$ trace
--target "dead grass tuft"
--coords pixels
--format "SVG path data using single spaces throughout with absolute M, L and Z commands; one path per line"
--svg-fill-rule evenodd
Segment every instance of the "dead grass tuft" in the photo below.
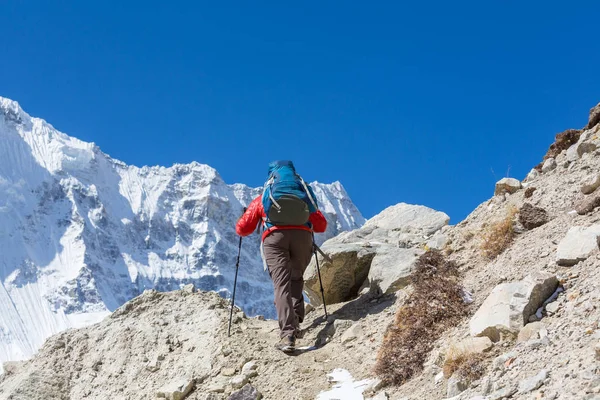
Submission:
M 459 354 L 453 357 L 448 358 L 444 364 L 443 369 L 444 376 L 447 378 L 451 377 L 455 373 L 467 381 L 470 382 L 476 381 L 485 375 L 486 369 L 485 356 L 481 354 L 466 353 L 468 354 Z
M 511 207 L 502 219 L 494 223 L 489 224 L 482 229 L 481 235 L 482 241 L 480 247 L 484 256 L 489 259 L 493 259 L 496 257 L 509 247 L 515 237 L 515 233 L 513 227 L 513 223 L 517 210 L 515 207 Z
M 457 266 L 454 262 L 447 261 L 439 251 L 433 250 L 422 255 L 417 262 L 415 270 L 411 277 L 414 290 L 409 297 L 405 305 L 398 310 L 393 324 L 389 327 L 379 352 L 375 371 L 385 383 L 400 385 L 407 381 L 422 370 L 428 354 L 432 349 L 434 343 L 444 331 L 453 326 L 467 314 L 467 307 L 462 296 L 463 292 L 459 282 L 459 274 Z

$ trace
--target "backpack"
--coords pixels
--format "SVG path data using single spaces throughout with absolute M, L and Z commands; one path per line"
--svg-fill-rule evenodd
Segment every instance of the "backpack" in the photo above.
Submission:
M 265 223 L 267 227 L 276 226 L 297 226 L 308 225 L 310 214 L 317 211 L 318 208 L 312 188 L 304 182 L 302 178 L 297 174 L 291 161 L 277 161 L 269 164 L 269 177 L 264 186 L 262 198 L 262 203 L 266 217 Z

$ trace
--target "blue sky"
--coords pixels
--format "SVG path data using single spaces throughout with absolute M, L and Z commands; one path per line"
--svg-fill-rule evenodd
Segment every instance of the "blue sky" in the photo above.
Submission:
M 107 154 L 134 165 L 167 165 L 196 161 L 214 166 L 228 183 L 240 182 L 259 187 L 263 182 L 269 160 L 292 159 L 306 180 L 340 181 L 367 218 L 398 202 L 422 204 L 447 212 L 455 224 L 493 193 L 495 181 L 507 175 L 522 178 L 541 159 L 557 132 L 586 125 L 588 109 L 600 101 L 598 25 L 593 18 L 600 13 L 599 1 L 553 1 L 293 2 L 115 2 L 4 0 L 0 12 L 0 95 L 19 101 L 30 114 L 44 118 L 64 132 L 99 145 Z

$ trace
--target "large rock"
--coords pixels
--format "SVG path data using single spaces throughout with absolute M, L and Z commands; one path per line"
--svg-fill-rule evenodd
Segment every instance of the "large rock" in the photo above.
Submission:
M 589 177 L 588 177 L 584 183 L 583 184 L 581 189 L 582 193 L 586 195 L 591 194 L 597 190 L 600 186 L 600 175 L 594 175 Z
M 538 227 L 543 225 L 548 222 L 549 218 L 547 212 L 542 208 L 533 206 L 529 203 L 525 203 L 522 207 L 519 212 L 519 221 L 526 229 L 530 230 Z
M 600 225 L 594 225 L 589 227 L 581 227 L 579 226 L 570 228 L 566 236 L 561 241 L 558 246 L 556 258 L 557 264 L 563 266 L 571 266 L 588 258 L 591 254 L 598 246 L 597 238 L 600 236 Z
M 417 258 L 426 251 L 419 249 L 388 248 L 382 250 L 376 255 L 372 261 L 368 277 L 368 281 L 371 292 L 378 294 L 386 294 L 394 292 L 407 286 L 410 282 L 410 277 L 414 269 Z
M 590 213 L 600 206 L 600 194 L 594 194 L 587 196 L 579 203 L 575 207 L 576 212 L 580 215 L 585 215 Z
M 356 296 L 368 275 L 372 261 L 376 254 L 375 248 L 358 243 L 346 244 L 326 242 L 321 249 L 332 259 L 332 263 L 326 260 L 319 254 L 319 267 L 327 305 L 328 304 L 343 302 L 351 299 Z M 312 305 L 322 305 L 322 300 L 317 265 L 314 256 L 304 275 L 306 293 Z
M 362 228 L 342 234 L 324 243 L 322 249 L 331 259 L 332 263 L 319 255 L 319 265 L 327 304 L 347 301 L 355 297 L 361 288 L 368 285 L 372 292 L 389 293 L 406 286 L 417 257 L 423 253 L 422 247 L 442 228 L 448 224 L 450 218 L 444 213 L 422 206 L 400 203 L 385 210 L 365 223 Z M 318 274 L 316 263 L 313 258 L 304 275 L 305 288 L 311 304 L 318 305 L 322 304 Z
M 395 232 L 404 232 L 415 233 L 425 235 L 432 235 L 446 225 L 447 225 L 450 219 L 448 215 L 424 206 L 402 203 L 389 207 L 379 214 L 366 222 L 364 226 L 357 231 L 369 232 L 369 236 L 386 236 L 386 235 L 373 235 L 377 230 L 387 231 L 387 235 L 393 237 Z
M 472 336 L 486 336 L 496 343 L 505 335 L 516 336 L 521 328 L 528 322 L 530 316 L 536 313 L 537 309 L 553 294 L 558 285 L 558 277 L 546 272 L 537 272 L 518 282 L 506 283 L 496 286 L 470 321 L 470 331 Z
M 522 188 L 522 185 L 520 181 L 514 178 L 504 178 L 496 183 L 495 190 L 495 195 L 499 195 L 507 193 L 511 194 L 516 192 Z

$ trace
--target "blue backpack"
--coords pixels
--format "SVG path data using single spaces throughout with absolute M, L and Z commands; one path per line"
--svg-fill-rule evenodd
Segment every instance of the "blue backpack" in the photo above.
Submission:
M 269 164 L 269 177 L 264 187 L 262 198 L 262 202 L 266 217 L 265 223 L 267 227 L 278 226 L 300 226 L 305 225 L 310 226 L 309 221 L 310 214 L 317 211 L 318 207 L 312 188 L 304 182 L 302 178 L 296 173 L 293 163 L 290 161 L 276 161 Z

